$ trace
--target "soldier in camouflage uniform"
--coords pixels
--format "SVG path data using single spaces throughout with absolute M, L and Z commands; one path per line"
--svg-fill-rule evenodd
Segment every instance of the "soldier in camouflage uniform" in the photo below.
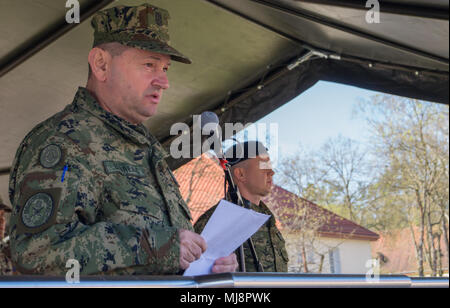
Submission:
M 13 208 L 10 225 L 11 256 L 18 271 L 29 274 L 66 275 L 66 261 L 74 259 L 81 264 L 81 274 L 135 275 L 176 274 L 185 269 L 205 251 L 206 244 L 203 238 L 193 232 L 190 211 L 181 196 L 175 179 L 165 160 L 168 155 L 142 123 L 155 113 L 163 91 L 169 87 L 166 73 L 171 60 L 190 63 L 188 59 L 169 45 L 168 24 L 168 11 L 145 4 L 137 7 L 119 6 L 99 12 L 93 17 L 94 47 L 89 53 L 90 75 L 86 88 L 79 88 L 72 103 L 63 110 L 38 125 L 27 135 L 18 148 L 10 176 L 10 198 Z M 230 272 L 238 268 L 235 254 L 216 260 L 214 272 Z
M 272 216 L 268 222 L 259 229 L 252 237 L 256 253 L 263 268 L 264 272 L 287 272 L 287 266 L 289 261 L 284 239 L 281 233 L 276 226 L 274 215 L 261 199 L 270 193 L 272 184 L 272 178 L 274 174 L 270 164 L 270 159 L 268 155 L 267 150 L 262 143 L 249 141 L 242 144 L 237 144 L 228 150 L 225 155 L 231 166 L 232 175 L 235 183 L 238 187 L 246 207 L 257 212 Z M 257 268 L 250 250 L 247 241 L 244 245 L 245 265 L 247 272 L 257 272 Z M 201 233 L 217 206 L 217 205 L 210 209 L 199 218 L 194 227 L 197 233 Z M 235 253 L 239 256 L 239 250 Z
M 11 259 L 9 245 L 9 240 L 5 240 L 5 227 L 6 225 L 5 214 L 11 210 L 8 207 L 2 203 L 2 200 L 0 196 L 0 276 L 5 275 L 10 275 L 13 273 L 13 269 Z

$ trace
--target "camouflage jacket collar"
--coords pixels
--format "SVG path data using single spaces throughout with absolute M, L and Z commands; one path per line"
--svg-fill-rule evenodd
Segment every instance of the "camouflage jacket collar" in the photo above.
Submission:
M 276 221 L 274 216 L 272 212 L 265 203 L 261 200 L 259 205 L 257 205 L 248 200 L 243 197 L 243 200 L 245 207 L 259 213 L 265 214 L 271 216 L 267 224 L 270 228 L 276 226 Z M 231 199 L 229 190 L 227 193 L 227 197 Z
M 89 91 L 85 88 L 79 87 L 74 99 L 73 104 L 76 108 L 82 108 L 101 120 L 122 134 L 126 138 L 140 144 L 146 144 L 151 145 L 157 140 L 151 135 L 143 124 L 134 125 L 123 119 L 103 109 Z
M 243 197 L 244 202 L 247 202 L 250 206 L 252 208 L 256 208 L 260 210 L 258 211 L 264 214 L 272 215 L 272 213 L 271 211 L 263 201 L 262 202 L 261 200 L 259 205 L 257 205 L 248 200 L 244 198 Z
M 267 215 L 270 215 L 270 217 L 267 223 L 267 225 L 270 227 L 268 228 L 272 228 L 276 226 L 276 220 L 273 213 L 263 201 L 260 201 L 258 208 L 260 208 L 260 212 Z

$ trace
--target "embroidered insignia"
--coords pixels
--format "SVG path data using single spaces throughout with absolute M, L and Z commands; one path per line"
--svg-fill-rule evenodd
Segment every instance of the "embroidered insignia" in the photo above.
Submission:
M 37 193 L 29 198 L 25 204 L 21 216 L 23 225 L 29 228 L 37 228 L 46 224 L 53 215 L 54 207 L 54 203 L 52 198 L 49 194 L 45 193 Z
M 52 168 L 56 166 L 60 161 L 62 156 L 62 152 L 61 149 L 58 145 L 52 144 L 46 147 L 41 151 L 40 158 L 40 164 L 45 168 Z

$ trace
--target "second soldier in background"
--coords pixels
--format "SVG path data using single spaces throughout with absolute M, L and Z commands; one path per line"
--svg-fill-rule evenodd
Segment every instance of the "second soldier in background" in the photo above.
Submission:
M 271 211 L 261 199 L 269 195 L 272 187 L 272 178 L 274 174 L 270 162 L 270 158 L 266 149 L 262 143 L 253 141 L 249 141 L 241 144 L 239 143 L 227 150 L 225 156 L 231 166 L 231 170 L 234 182 L 237 186 L 242 196 L 246 207 L 252 210 L 271 216 L 268 222 L 259 229 L 252 237 L 253 242 L 257 256 L 264 272 L 287 272 L 288 266 L 288 255 L 285 245 L 285 241 L 281 233 L 277 228 L 275 218 Z M 247 272 L 257 272 L 257 266 L 250 250 L 248 243 L 244 243 L 245 267 Z M 214 206 L 198 219 L 195 225 L 195 230 L 200 234 L 217 206 Z M 236 196 L 230 196 L 233 201 L 237 203 Z

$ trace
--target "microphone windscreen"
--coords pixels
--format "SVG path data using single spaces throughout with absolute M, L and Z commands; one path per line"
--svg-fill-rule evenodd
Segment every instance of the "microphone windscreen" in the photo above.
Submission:
M 213 112 L 209 111 L 206 111 L 201 114 L 201 127 L 203 128 L 205 125 L 210 123 L 219 124 L 219 119 L 217 115 Z
M 200 128 L 203 130 L 208 124 L 219 125 L 219 119 L 217 115 L 213 112 L 209 111 L 206 111 L 202 113 L 200 119 Z

